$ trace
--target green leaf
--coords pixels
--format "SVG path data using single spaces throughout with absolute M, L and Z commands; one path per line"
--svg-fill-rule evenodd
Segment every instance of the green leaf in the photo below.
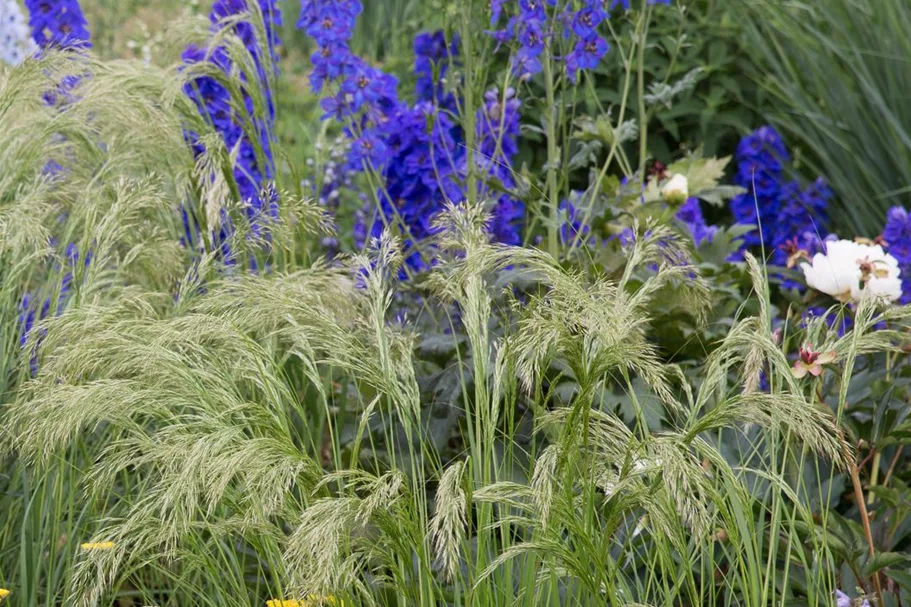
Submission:
M 891 552 L 882 552 L 876 554 L 868 560 L 864 567 L 864 575 L 869 576 L 883 569 L 897 565 L 901 563 L 911 563 L 911 555 L 907 554 Z
M 746 192 L 747 190 L 738 186 L 720 185 L 710 189 L 695 192 L 695 196 L 709 203 L 719 207 L 723 206 L 726 201 Z
M 724 176 L 726 168 L 732 157 L 716 158 L 702 158 L 694 154 L 684 159 L 669 165 L 668 174 L 680 173 L 686 176 L 690 193 L 712 190 L 718 187 L 720 181 Z
M 896 582 L 904 590 L 911 592 L 911 573 L 899 571 L 886 571 L 885 575 Z

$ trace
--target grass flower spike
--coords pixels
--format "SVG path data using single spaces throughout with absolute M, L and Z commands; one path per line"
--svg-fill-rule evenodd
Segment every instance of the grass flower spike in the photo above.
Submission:
M 315 596 L 309 596 L 302 600 L 269 599 L 266 604 L 267 607 L 345 607 L 345 602 L 341 600 L 337 600 L 334 596 L 319 597 Z
M 103 542 L 96 542 L 82 543 L 80 547 L 85 551 L 105 551 L 112 550 L 115 546 L 114 542 L 108 541 Z

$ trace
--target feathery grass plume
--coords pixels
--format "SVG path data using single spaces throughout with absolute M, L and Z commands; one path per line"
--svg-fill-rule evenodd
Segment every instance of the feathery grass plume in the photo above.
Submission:
M 807 401 L 800 386 L 791 373 L 791 364 L 773 341 L 767 323 L 756 317 L 739 320 L 731 329 L 719 347 L 709 356 L 704 369 L 704 378 L 699 389 L 694 408 L 690 412 L 685 433 L 687 442 L 702 433 L 740 424 L 755 424 L 761 427 L 778 429 L 784 435 L 790 434 L 816 453 L 843 466 L 845 465 L 835 420 L 814 404 Z M 774 384 L 771 393 L 757 392 L 755 375 L 762 371 L 765 366 Z M 729 380 L 733 373 L 746 373 L 740 394 L 731 394 Z
M 378 359 L 378 368 L 363 368 L 363 361 L 356 360 L 359 352 L 351 349 L 334 353 L 342 356 L 333 362 L 347 368 L 362 367 L 365 379 L 372 376 L 372 383 L 385 392 L 396 407 L 407 428 L 419 417 L 420 397 L 412 362 L 413 338 L 391 330 L 386 318 L 393 298 L 392 284 L 403 262 L 398 240 L 388 230 L 384 230 L 382 237 L 374 242 L 371 256 L 355 256 L 349 266 L 351 271 L 365 287 L 367 307 L 366 314 L 369 325 L 364 327 L 364 337 L 371 340 L 366 343 L 372 356 Z
M 355 526 L 360 503 L 356 497 L 342 498 L 325 498 L 312 503 L 303 513 L 296 528 L 290 537 L 284 555 L 290 574 L 289 587 L 292 591 L 299 589 L 304 593 L 311 591 L 327 594 L 349 585 L 357 572 L 353 563 L 345 563 L 345 554 L 348 535 Z
M 615 462 L 623 461 L 629 453 L 631 446 L 636 446 L 636 439 L 625 423 L 612 413 L 596 409 L 592 409 L 589 414 L 589 423 L 587 429 L 589 439 L 587 445 L 596 455 L 598 459 Z M 566 407 L 560 407 L 539 416 L 537 423 L 538 429 L 547 430 L 551 428 L 565 428 L 573 413 L 572 408 Z
M 430 525 L 430 533 L 438 563 L 447 581 L 453 581 L 461 562 L 461 549 L 465 539 L 466 523 L 467 497 L 463 488 L 465 463 L 458 461 L 450 465 L 441 476 L 435 500 L 436 510 Z
M 348 268 L 329 268 L 322 265 L 290 275 L 247 276 L 211 284 L 208 292 L 187 303 L 183 314 L 173 317 L 160 311 L 168 296 L 126 289 L 113 304 L 87 304 L 47 323 L 46 363 L 8 414 L 18 436 L 14 446 L 30 461 L 50 463 L 54 453 L 83 433 L 103 430 L 102 451 L 88 478 L 93 495 L 102 496 L 128 471 L 142 489 L 120 521 L 106 532 L 120 548 L 109 560 L 110 570 L 99 581 L 83 577 L 73 596 L 101 597 L 127 563 L 146 562 L 157 555 L 185 562 L 188 544 L 219 534 L 248 541 L 275 517 L 286 521 L 301 518 L 297 494 L 315 485 L 318 468 L 301 448 L 290 412 L 307 415 L 276 362 L 276 347 L 296 358 L 318 391 L 323 388 L 321 366 L 331 364 L 384 391 L 392 404 L 419 404 L 411 363 L 412 338 L 398 334 L 384 319 L 389 300 L 385 275 L 394 274 L 395 251 L 387 239 L 381 262 L 366 271 L 367 290 L 357 288 Z M 392 471 L 359 487 L 367 496 L 357 500 L 350 524 L 336 528 L 341 537 L 379 528 L 395 550 L 382 542 L 363 546 L 327 564 L 322 554 L 312 556 L 334 571 L 331 578 L 326 568 L 315 584 L 301 584 L 296 590 L 336 590 L 356 581 L 365 558 L 389 564 L 401 547 L 420 542 L 421 531 L 402 539 L 397 527 L 400 510 L 387 511 L 403 492 L 405 480 L 400 472 Z M 276 544 L 301 561 L 292 539 L 275 530 Z M 241 524 L 215 529 L 228 512 Z
M 535 464 L 531 481 L 531 493 L 540 521 L 540 526 L 546 531 L 550 521 L 555 492 L 558 490 L 557 483 L 558 462 L 560 458 L 560 447 L 556 445 L 550 445 L 541 454 Z
M 115 545 L 114 542 L 108 541 L 104 541 L 102 542 L 95 542 L 81 543 L 80 548 L 84 551 L 100 551 L 109 550 L 113 549 Z
M 426 520 L 417 509 L 424 507 L 405 483 L 406 477 L 396 470 L 379 477 L 353 469 L 325 476 L 323 484 L 347 481 L 346 495 L 319 499 L 303 511 L 293 532 L 287 540 L 282 558 L 289 575 L 286 591 L 293 596 L 311 593 L 322 596 L 333 595 L 359 588 L 359 581 L 367 579 L 396 588 L 407 601 L 419 601 L 419 589 L 432 573 L 431 562 L 423 545 L 426 539 Z M 371 592 L 365 588 L 359 589 L 366 592 L 365 601 L 370 602 Z
M 378 478 L 372 479 L 362 488 L 367 492 L 367 496 L 362 500 L 355 520 L 361 524 L 365 524 L 370 520 L 382 509 L 392 508 L 395 503 L 402 495 L 406 486 L 404 474 L 396 470 L 386 473 Z
M 194 176 L 201 185 L 200 190 L 200 202 L 204 211 L 208 239 L 212 240 L 222 227 L 222 221 L 224 214 L 229 207 L 229 200 L 232 195 L 231 189 L 223 168 L 226 164 L 233 163 L 221 137 L 215 133 L 208 133 L 199 137 L 199 144 L 203 150 L 196 157 Z M 217 243 L 209 242 L 212 251 L 218 247 Z
M 345 602 L 332 596 L 319 597 L 315 595 L 310 595 L 302 600 L 293 600 L 271 599 L 266 602 L 266 607 L 314 607 L 333 606 L 344 607 Z
M 763 428 L 776 429 L 784 435 L 790 434 L 814 452 L 834 462 L 843 468 L 846 464 L 843 455 L 839 431 L 834 419 L 831 415 L 810 403 L 799 393 L 781 393 L 769 394 L 755 392 L 729 396 L 698 418 L 692 419 L 686 431 L 686 440 L 691 440 L 700 434 L 734 426 L 738 424 L 753 424 Z
M 681 298 L 682 302 L 696 321 L 701 324 L 705 322 L 709 306 L 709 287 L 697 269 L 690 262 L 691 242 L 670 227 L 657 224 L 647 223 L 644 237 L 637 238 L 632 246 L 628 248 L 627 259 L 623 274 L 619 282 L 621 289 L 625 290 L 631 280 L 640 269 L 657 267 L 657 272 L 642 282 L 631 298 L 632 305 L 645 307 L 659 290 L 673 286 L 675 296 Z M 638 221 L 633 227 L 634 233 L 639 231 Z
M 667 405 L 676 406 L 667 378 L 667 370 L 658 357 L 654 346 L 644 338 L 649 321 L 648 308 L 650 298 L 660 289 L 679 280 L 682 290 L 693 293 L 693 316 L 701 318 L 705 307 L 705 286 L 692 267 L 681 263 L 685 250 L 675 235 L 662 228 L 653 228 L 646 237 L 636 240 L 630 251 L 627 265 L 620 281 L 616 283 L 601 277 L 588 278 L 572 272 L 555 272 L 552 268 L 536 264 L 536 268 L 544 275 L 548 290 L 544 295 L 531 297 L 525 305 L 530 312 L 519 321 L 517 335 L 512 342 L 519 360 L 517 371 L 528 389 L 556 356 L 564 359 L 579 383 L 589 389 L 611 372 L 632 372 L 640 376 Z M 657 273 L 646 278 L 635 292 L 629 293 L 627 286 L 640 264 L 648 265 L 661 261 Z M 521 263 L 528 255 L 521 255 L 516 261 Z

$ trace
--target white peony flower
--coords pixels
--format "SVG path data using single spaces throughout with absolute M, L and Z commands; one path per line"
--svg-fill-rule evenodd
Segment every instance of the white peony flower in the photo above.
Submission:
M 662 193 L 665 199 L 669 201 L 683 203 L 688 197 L 688 180 L 683 174 L 674 174 L 662 189 Z
M 831 296 L 843 302 L 851 300 L 858 301 L 864 297 L 869 296 L 888 301 L 896 301 L 901 295 L 900 271 L 896 259 L 883 251 L 880 245 L 866 245 L 847 240 L 840 240 L 826 243 L 826 254 L 817 253 L 810 264 L 806 263 L 800 264 L 808 286 Z

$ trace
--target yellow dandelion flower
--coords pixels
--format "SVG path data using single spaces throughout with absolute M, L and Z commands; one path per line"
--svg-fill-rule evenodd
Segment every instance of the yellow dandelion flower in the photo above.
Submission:
M 0 588 L 0 602 L 1 602 L 5 599 L 11 594 L 10 590 L 4 588 Z
M 104 542 L 97 542 L 81 543 L 81 549 L 87 551 L 105 551 L 113 549 L 115 545 L 114 542 L 108 541 Z
M 299 601 L 293 600 L 289 600 L 273 599 L 266 602 L 267 607 L 303 607 Z

